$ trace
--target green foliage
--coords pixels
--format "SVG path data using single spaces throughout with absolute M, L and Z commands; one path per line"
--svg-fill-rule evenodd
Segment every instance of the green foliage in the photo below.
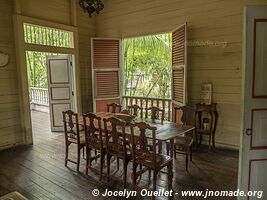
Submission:
M 171 98 L 171 34 L 163 34 L 161 35 L 157 35 L 134 38 L 124 40 L 124 60 L 125 86 L 126 95 L 133 96 L 151 97 L 158 98 Z
M 48 86 L 47 80 L 46 61 L 46 53 L 40 52 L 35 52 L 27 51 L 26 54 L 27 59 L 28 75 L 29 86 L 32 87 L 43 88 L 47 88 Z
M 60 55 L 62 54 L 49 53 L 45 52 L 26 51 L 26 56 L 28 76 L 28 83 L 29 87 L 46 88 L 48 88 L 47 65 L 47 56 Z
M 33 44 L 43 45 L 59 47 L 70 48 L 73 46 L 72 41 L 72 33 L 71 33 L 67 31 L 57 29 L 45 27 L 29 24 L 24 24 L 24 38 L 26 43 Z

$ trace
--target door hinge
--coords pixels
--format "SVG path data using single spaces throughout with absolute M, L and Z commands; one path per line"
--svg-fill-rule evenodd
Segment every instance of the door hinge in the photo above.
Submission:
M 70 65 L 73 66 L 72 60 L 71 62 L 70 60 Z
M 247 128 L 245 131 L 246 135 L 251 136 L 252 134 L 252 129 L 251 128 Z
M 74 91 L 72 91 L 72 96 L 74 96 Z

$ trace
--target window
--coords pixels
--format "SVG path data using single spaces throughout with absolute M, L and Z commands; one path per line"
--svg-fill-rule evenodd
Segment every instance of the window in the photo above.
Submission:
M 172 37 L 171 33 L 165 33 L 167 34 L 162 34 L 146 36 L 141 37 L 124 39 L 124 71 L 125 79 L 124 90 L 126 96 L 132 96 L 147 97 L 158 98 L 171 99 L 171 83 L 172 61 Z
M 53 28 L 41 26 L 25 23 L 24 24 L 24 35 L 25 43 L 32 44 L 50 46 L 66 48 L 74 48 L 73 39 L 73 33 L 71 32 Z

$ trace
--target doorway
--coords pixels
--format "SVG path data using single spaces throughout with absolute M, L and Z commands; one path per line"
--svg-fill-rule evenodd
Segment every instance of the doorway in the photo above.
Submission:
M 76 53 L 74 49 L 74 32 L 68 30 L 68 26 L 66 30 L 56 28 L 47 26 L 43 26 L 31 23 L 25 22 L 23 24 L 25 51 L 26 63 L 27 69 L 29 98 L 30 110 L 46 113 L 48 114 L 46 118 L 50 123 L 50 131 L 55 132 L 63 132 L 62 111 L 69 110 L 77 111 L 77 94 L 76 85 L 75 61 Z
M 50 129 L 50 132 L 59 131 L 63 131 L 62 122 L 62 111 L 70 109 L 75 111 L 77 111 L 76 100 L 75 83 L 74 78 L 75 74 L 74 65 L 74 56 L 72 55 L 52 53 L 31 51 L 26 51 L 26 55 L 28 78 L 29 91 L 30 103 L 31 117 L 33 122 L 32 126 L 34 134 L 36 129 L 36 122 L 41 124 L 46 131 Z M 46 129 L 48 125 L 49 129 Z

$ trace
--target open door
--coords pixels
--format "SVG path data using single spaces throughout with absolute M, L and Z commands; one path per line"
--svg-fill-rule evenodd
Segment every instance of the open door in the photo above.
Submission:
M 176 107 L 185 106 L 187 102 L 187 48 L 187 24 L 185 23 L 180 26 L 172 32 L 172 102 L 173 106 L 171 107 Z M 181 114 L 182 113 L 176 112 L 175 113 L 173 108 L 173 110 L 173 115 L 177 115 L 178 116 L 173 116 L 173 118 L 180 118 Z
M 93 94 L 94 112 L 105 112 L 107 105 L 114 102 L 119 104 L 121 103 L 122 87 L 121 71 L 122 67 L 121 56 L 121 39 L 114 39 L 92 38 L 92 68 Z
M 243 74 L 242 115 L 241 137 L 239 171 L 239 188 L 245 191 L 263 191 L 263 196 L 261 197 L 257 195 L 253 196 L 250 196 L 251 192 L 250 192 L 245 196 L 238 198 L 242 200 L 267 199 L 267 178 L 266 174 L 267 170 L 267 81 L 266 77 L 267 71 L 267 6 L 247 6 L 244 18 L 244 36 L 243 61 L 244 65 Z
M 76 111 L 73 105 L 74 99 L 73 95 L 74 95 L 72 84 L 73 71 L 72 68 L 71 56 L 67 55 L 62 56 L 51 56 L 47 57 L 47 62 L 48 82 L 48 86 L 50 106 L 51 131 L 63 131 L 63 126 L 62 111 L 70 110 Z

